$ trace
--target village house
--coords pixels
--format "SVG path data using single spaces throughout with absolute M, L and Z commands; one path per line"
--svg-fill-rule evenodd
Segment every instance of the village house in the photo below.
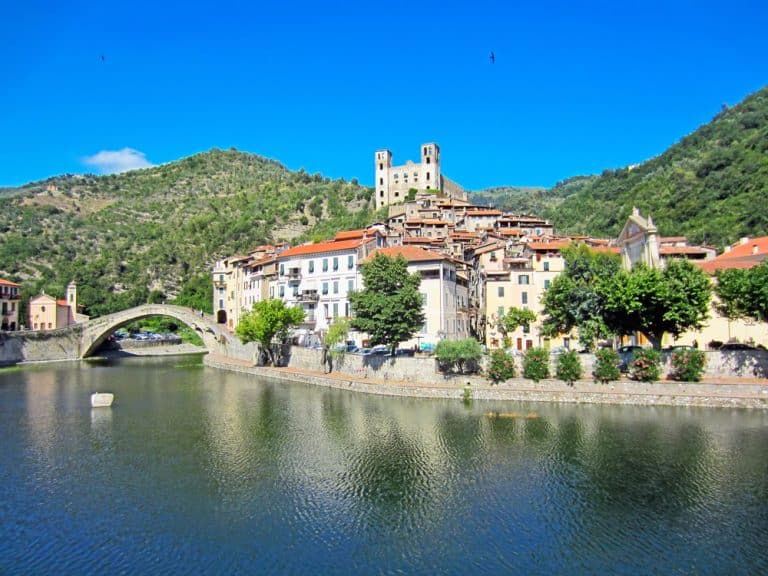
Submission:
M 20 329 L 19 318 L 20 303 L 21 299 L 20 285 L 16 283 L 0 278 L 0 301 L 1 305 L 0 328 L 1 331 L 16 331 Z
M 431 350 L 442 339 L 455 340 L 470 337 L 468 279 L 456 261 L 444 253 L 412 246 L 382 248 L 376 252 L 392 258 L 402 257 L 408 262 L 408 273 L 417 273 L 421 276 L 420 292 L 424 300 L 423 309 L 426 321 L 410 340 L 400 344 L 407 348 L 416 347 L 423 350 Z

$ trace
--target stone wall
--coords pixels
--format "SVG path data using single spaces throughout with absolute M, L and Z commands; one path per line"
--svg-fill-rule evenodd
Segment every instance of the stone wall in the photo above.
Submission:
M 23 362 L 42 362 L 68 360 L 77 360 L 80 356 L 82 327 L 77 326 L 58 330 L 44 331 L 29 331 L 0 334 L 0 365 L 11 365 Z

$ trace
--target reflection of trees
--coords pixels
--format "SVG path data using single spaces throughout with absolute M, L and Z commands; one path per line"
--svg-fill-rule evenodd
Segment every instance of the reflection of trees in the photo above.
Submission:
M 648 512 L 673 512 L 685 508 L 701 496 L 706 484 L 707 468 L 708 441 L 701 427 L 690 424 L 679 426 L 671 430 L 656 423 L 632 423 L 603 420 L 599 422 L 594 437 L 587 443 L 583 460 L 583 471 L 589 479 L 584 487 L 588 496 L 599 504 L 612 507 L 618 506 L 641 505 Z
M 389 420 L 383 430 L 381 425 L 371 428 L 349 455 L 349 462 L 341 478 L 342 486 L 358 505 L 362 500 L 373 506 L 378 514 L 395 519 L 400 514 L 414 515 L 422 512 L 425 506 L 434 504 L 433 484 L 432 479 L 434 473 L 426 451 L 419 445 L 414 437 L 403 433 L 399 428 L 397 422 Z
M 346 394 L 340 394 L 336 391 L 332 390 L 325 390 L 320 398 L 321 408 L 322 424 L 329 436 L 338 441 L 346 441 L 351 430 L 349 396 Z

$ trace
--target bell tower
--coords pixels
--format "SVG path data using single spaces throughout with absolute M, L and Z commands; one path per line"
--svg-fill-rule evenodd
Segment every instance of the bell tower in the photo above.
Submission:
M 375 208 L 378 209 L 390 203 L 390 189 L 389 182 L 390 170 L 392 166 L 392 152 L 386 149 L 375 151 Z

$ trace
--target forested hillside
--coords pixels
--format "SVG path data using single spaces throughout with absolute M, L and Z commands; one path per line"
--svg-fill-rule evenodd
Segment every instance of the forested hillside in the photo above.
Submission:
M 768 88 L 764 88 L 734 107 L 723 109 L 712 121 L 681 140 L 659 156 L 637 166 L 604 171 L 601 175 L 570 178 L 545 191 L 517 192 L 496 195 L 496 205 L 510 211 L 531 212 L 550 219 L 560 232 L 615 237 L 620 231 L 633 207 L 638 207 L 644 215 L 650 214 L 663 235 L 687 235 L 692 241 L 709 243 L 721 247 L 743 236 L 768 235 L 768 104 Z
M 79 284 L 79 301 L 86 306 L 86 313 L 97 315 L 152 300 L 172 299 L 182 293 L 181 303 L 205 303 L 210 289 L 210 269 L 215 258 L 244 252 L 262 243 L 325 237 L 340 229 L 363 226 L 375 218 L 369 207 L 372 190 L 343 180 L 331 181 L 317 174 L 289 171 L 279 163 L 251 154 L 216 149 L 164 165 L 110 176 L 61 176 L 20 188 L 3 190 L 4 219 L 0 223 L 0 276 L 22 283 L 26 298 L 42 289 L 62 297 L 66 283 L 73 279 Z

